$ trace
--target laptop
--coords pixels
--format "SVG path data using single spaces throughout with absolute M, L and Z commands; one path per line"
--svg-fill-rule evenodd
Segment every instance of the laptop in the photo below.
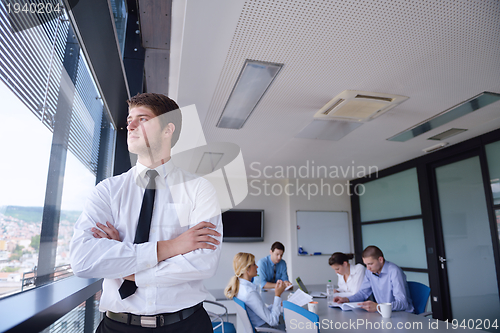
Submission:
M 302 281 L 300 277 L 298 277 L 297 276 L 296 281 L 300 289 L 304 292 L 308 294 L 310 294 L 310 296 L 318 298 L 326 298 L 326 293 L 324 292 L 314 292 L 310 293 Z

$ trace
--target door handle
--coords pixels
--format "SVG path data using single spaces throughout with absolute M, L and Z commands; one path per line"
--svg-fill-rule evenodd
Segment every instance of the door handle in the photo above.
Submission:
M 447 259 L 441 256 L 438 257 L 440 262 L 441 262 L 441 269 L 444 269 L 444 264 L 447 260 Z

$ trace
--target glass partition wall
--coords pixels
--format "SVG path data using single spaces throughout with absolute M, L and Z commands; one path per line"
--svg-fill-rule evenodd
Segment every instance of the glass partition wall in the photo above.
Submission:
M 361 222 L 362 245 L 363 249 L 369 245 L 378 246 L 384 254 L 385 259 L 394 263 L 403 268 L 407 276 L 407 280 L 420 282 L 429 286 L 422 217 L 416 168 L 412 168 L 407 170 L 363 184 L 365 191 L 359 199 Z
M 435 168 L 435 173 L 439 204 L 439 221 L 441 225 L 444 249 L 442 258 L 442 271 L 446 273 L 449 289 L 451 311 L 453 318 L 461 322 L 472 318 L 493 321 L 498 318 L 500 311 L 500 306 L 493 247 L 486 199 L 481 172 L 479 156 L 475 156 L 440 166 Z
M 490 183 L 493 200 L 493 206 L 495 210 L 496 228 L 497 232 L 496 236 L 500 239 L 500 141 L 489 144 L 485 146 L 485 148 L 488 164 Z
M 444 319 L 485 319 L 494 320 L 500 312 L 499 282 L 500 272 L 500 129 L 466 142 L 379 172 L 378 179 L 367 177 L 352 181 L 352 187 L 362 183 L 365 190 L 363 195 L 352 197 L 353 220 L 356 252 L 358 256 L 367 245 L 379 246 L 387 259 L 402 267 L 409 281 L 418 281 L 431 287 L 431 296 L 427 311 L 432 309 L 434 318 Z

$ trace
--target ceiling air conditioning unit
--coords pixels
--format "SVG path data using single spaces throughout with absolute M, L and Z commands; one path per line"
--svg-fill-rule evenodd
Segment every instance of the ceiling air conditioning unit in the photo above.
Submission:
M 314 119 L 329 120 L 335 120 L 357 122 L 367 122 L 379 116 L 408 99 L 409 97 L 390 94 L 385 94 L 368 92 L 351 90 L 346 90 L 341 93 L 331 100 L 314 115 Z

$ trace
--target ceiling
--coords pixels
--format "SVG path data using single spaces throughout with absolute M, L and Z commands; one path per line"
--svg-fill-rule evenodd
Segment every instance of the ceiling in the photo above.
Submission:
M 500 101 L 492 104 L 405 142 L 392 142 L 387 139 L 484 91 L 500 93 L 500 2 L 496 0 L 444 0 L 440 1 L 380 0 L 367 1 L 339 0 L 322 1 L 318 0 L 238 0 L 200 1 L 174 0 L 172 4 L 169 87 L 168 93 L 181 107 L 196 104 L 207 142 L 230 142 L 240 145 L 248 173 L 257 168 L 313 165 L 331 167 L 376 167 L 380 170 L 425 154 L 422 150 L 439 142 L 427 139 L 450 128 L 463 128 L 467 131 L 445 140 L 451 145 L 493 130 L 500 128 Z M 296 138 L 297 133 L 313 121 L 314 114 L 329 101 L 344 90 L 357 90 L 408 96 L 408 100 L 379 117 L 362 125 L 338 141 Z M 219 118 L 246 59 L 283 63 L 283 68 L 241 130 L 216 128 Z M 358 178 L 349 173 L 347 179 Z

